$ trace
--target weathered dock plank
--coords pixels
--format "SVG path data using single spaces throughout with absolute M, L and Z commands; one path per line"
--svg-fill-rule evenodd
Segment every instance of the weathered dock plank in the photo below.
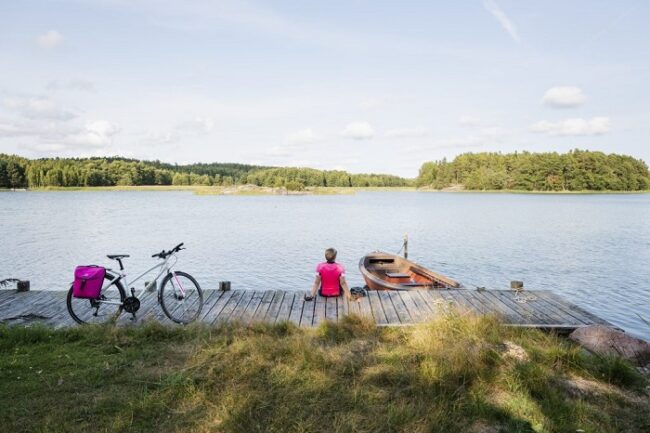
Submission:
M 242 321 L 242 316 L 245 310 L 248 305 L 252 300 L 256 293 L 256 291 L 252 290 L 242 290 L 243 293 L 237 304 L 230 315 L 229 320 L 232 321 Z
M 585 323 L 592 323 L 601 324 L 607 326 L 612 326 L 612 324 L 601 318 L 589 312 L 574 304 L 568 302 L 561 298 L 557 295 L 549 291 L 540 291 L 535 293 L 539 293 L 539 296 L 550 304 L 554 306 L 559 310 L 566 312 L 569 315 Z
M 281 322 L 289 320 L 289 317 L 294 300 L 294 298 L 298 296 L 298 294 L 289 292 L 284 296 L 279 309 L 278 314 L 276 318 L 276 322 Z
M 315 312 L 316 300 L 312 300 L 310 301 L 305 301 L 302 313 L 302 317 L 300 323 L 300 327 L 308 327 L 312 326 L 314 313 Z
M 548 324 L 553 323 L 553 319 L 547 316 L 543 311 L 536 309 L 527 302 L 526 303 L 518 302 L 515 298 L 515 292 L 508 290 L 502 291 L 494 291 L 494 294 L 517 311 L 524 317 L 527 323 Z
M 203 316 L 202 321 L 209 324 L 212 324 L 228 303 L 234 292 L 232 291 L 227 291 L 223 293 L 211 308 L 204 312 L 202 311 Z
M 241 321 L 245 323 L 249 323 L 252 321 L 255 314 L 258 308 L 259 307 L 264 296 L 264 292 L 260 291 L 254 291 L 253 295 L 250 302 L 243 311 L 241 315 Z
M 414 302 L 417 302 L 422 312 L 424 320 L 429 320 L 434 318 L 437 312 L 437 311 L 431 300 L 427 297 L 425 298 L 424 292 L 419 290 L 412 292 L 411 296 Z
M 402 323 L 412 323 L 413 321 L 409 312 L 401 297 L 399 292 L 385 292 L 386 296 L 381 298 L 383 303 L 385 299 L 387 305 L 388 303 L 388 307 L 385 305 L 384 309 L 389 308 L 393 308 L 401 324 Z
M 326 320 L 326 308 L 327 298 L 323 297 L 317 296 L 315 302 L 315 307 L 312 324 L 317 325 Z
M 226 292 L 213 290 L 205 294 L 206 296 L 204 300 L 204 304 L 201 312 L 199 318 L 202 322 L 209 311 L 215 306 L 218 301 Z
M 466 313 L 498 315 L 506 325 L 562 330 L 569 331 L 576 328 L 593 324 L 599 324 L 614 327 L 611 323 L 549 291 L 528 291 L 518 294 L 510 290 L 485 290 L 481 291 L 459 289 L 455 290 L 431 290 L 368 292 L 367 296 L 352 302 L 344 298 L 317 298 L 311 301 L 304 301 L 304 292 L 280 290 L 234 290 L 223 292 L 215 290 L 206 290 L 204 294 L 204 306 L 198 320 L 208 324 L 236 321 L 245 323 L 262 322 L 274 323 L 288 321 L 302 327 L 316 326 L 325 321 L 337 321 L 346 315 L 353 314 L 368 317 L 380 326 L 399 326 L 423 322 L 445 314 L 455 307 Z M 14 290 L 0 290 L 0 322 L 12 325 L 24 325 L 40 323 L 55 327 L 75 326 L 74 322 L 67 313 L 65 291 L 34 291 L 18 293 Z M 137 320 L 131 321 L 131 314 L 125 313 L 117 320 L 117 325 L 132 325 L 151 320 L 172 324 L 164 315 L 158 302 L 157 293 L 144 293 L 141 299 L 141 308 L 137 314 Z
M 304 297 L 303 293 L 297 292 L 291 310 L 289 317 L 289 321 L 299 327 L 303 312 L 303 308 L 305 304 Z
M 342 297 L 340 298 L 336 298 L 337 302 L 337 313 L 336 320 L 338 321 L 339 317 L 341 317 L 349 315 L 349 303 L 347 298 L 346 297 Z
M 284 297 L 286 293 L 284 291 L 276 290 L 273 298 L 264 319 L 266 322 L 273 323 L 275 322 L 280 309 L 281 304 Z
M 359 310 L 359 314 L 363 317 L 371 319 L 374 319 L 371 306 L 370 303 L 370 296 L 366 296 L 361 298 L 357 301 Z
M 429 315 L 427 308 L 423 304 L 421 299 L 417 292 L 413 291 L 405 292 L 407 291 L 401 291 L 403 292 L 398 292 L 401 298 L 414 322 L 419 322 L 427 320 Z
M 265 290 L 259 305 L 254 315 L 250 321 L 257 322 L 263 322 L 267 313 L 269 309 L 276 292 L 272 290 Z
M 478 314 L 491 314 L 495 313 L 486 307 L 481 300 L 473 296 L 473 292 L 466 290 L 461 291 L 453 291 L 452 295 L 457 297 L 461 301 L 459 302 L 464 302 L 468 309 Z
M 330 321 L 335 322 L 338 320 L 337 302 L 337 298 L 327 298 L 327 302 L 325 304 L 325 318 Z
M 246 291 L 232 291 L 232 294 L 224 306 L 215 317 L 214 321 L 211 323 L 220 323 L 225 322 L 229 320 L 231 314 Z
M 376 291 L 368 291 L 367 297 L 372 313 L 372 315 L 375 319 L 375 323 L 380 325 L 384 325 L 389 323 L 386 316 L 381 303 L 379 295 Z

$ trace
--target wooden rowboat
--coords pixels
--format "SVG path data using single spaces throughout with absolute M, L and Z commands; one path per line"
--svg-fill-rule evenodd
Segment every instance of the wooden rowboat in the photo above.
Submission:
M 388 253 L 378 251 L 366 255 L 359 261 L 359 268 L 369 289 L 376 290 L 403 290 L 426 289 L 444 289 L 457 288 L 462 287 L 460 283 L 452 279 L 429 270 L 400 256 Z

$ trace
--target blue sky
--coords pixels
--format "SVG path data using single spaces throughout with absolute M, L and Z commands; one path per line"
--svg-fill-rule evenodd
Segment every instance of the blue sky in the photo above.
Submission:
M 481 151 L 563 151 L 580 148 L 630 154 L 650 162 L 650 85 L 647 78 L 650 72 L 650 3 L 639 1 L 523 1 L 487 0 L 447 2 L 415 1 L 206 1 L 86 0 L 16 1 L 0 0 L 0 152 L 17 153 L 28 157 L 118 155 L 183 163 L 229 161 L 275 165 L 291 165 L 415 176 L 422 161 Z

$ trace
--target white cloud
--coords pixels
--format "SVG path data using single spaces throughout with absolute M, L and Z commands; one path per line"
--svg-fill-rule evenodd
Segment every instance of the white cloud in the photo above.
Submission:
M 453 149 L 476 148 L 483 146 L 485 144 L 485 140 L 478 135 L 467 135 L 463 136 L 458 136 L 436 137 L 432 139 L 430 143 L 424 144 L 419 144 L 407 147 L 410 152 L 415 152 L 428 151 L 436 149 Z
M 383 96 L 379 97 L 366 97 L 360 100 L 358 107 L 363 110 L 375 110 L 402 104 L 413 102 L 415 98 L 408 96 Z
M 369 123 L 365 122 L 352 122 L 346 126 L 342 133 L 344 137 L 353 139 L 357 140 L 370 139 L 374 137 L 375 131 Z
M 286 144 L 272 147 L 264 152 L 269 156 L 276 158 L 294 156 L 305 148 L 305 145 L 312 144 L 323 139 L 314 133 L 314 131 L 310 128 L 306 128 L 294 132 L 287 135 L 285 139 Z
M 554 136 L 576 136 L 601 135 L 609 132 L 611 128 L 609 117 L 595 117 L 591 119 L 573 118 L 557 121 L 559 122 L 539 121 L 530 127 L 530 131 L 536 133 L 541 133 Z
M 183 122 L 178 124 L 175 129 L 180 132 L 192 134 L 205 134 L 209 133 L 213 130 L 215 125 L 213 120 L 211 118 L 197 117 L 193 119 L 185 122 Z
M 3 100 L 5 107 L 18 112 L 25 117 L 32 119 L 45 119 L 66 121 L 76 117 L 74 113 L 63 109 L 57 106 L 51 99 L 42 97 L 10 97 Z
M 285 141 L 288 145 L 296 146 L 315 143 L 321 139 L 318 135 L 317 136 L 311 128 L 305 128 L 288 134 Z
M 15 122 L 10 121 L 6 121 L 0 120 L 0 137 L 13 137 L 33 135 L 38 135 L 35 129 L 31 128 L 27 125 Z
M 386 102 L 381 98 L 363 98 L 359 103 L 359 108 L 366 110 L 375 109 L 381 107 Z
M 39 47 L 47 49 L 55 47 L 63 43 L 64 39 L 62 34 L 55 30 L 51 30 L 41 35 L 36 38 L 36 42 Z
M 430 129 L 420 126 L 409 128 L 397 128 L 386 131 L 385 136 L 392 138 L 411 138 L 424 137 L 430 135 Z
M 463 127 L 475 127 L 480 125 L 482 120 L 477 117 L 470 115 L 461 115 L 458 120 L 458 124 Z
M 557 108 L 563 108 L 576 107 L 581 105 L 585 102 L 586 98 L 581 89 L 573 86 L 559 86 L 550 88 L 546 91 L 542 99 L 544 104 Z
M 303 167 L 316 168 L 321 166 L 322 164 L 319 162 L 308 160 L 292 160 L 287 163 L 288 166 L 293 167 Z
M 119 133 L 120 129 L 116 124 L 105 120 L 97 120 L 88 122 L 84 125 L 79 126 L 69 122 L 58 122 L 47 120 L 39 120 L 25 119 L 13 121 L 0 119 L 0 138 L 9 137 L 28 137 L 24 146 L 41 152 L 74 151 L 94 149 L 102 152 L 108 146 L 112 144 L 114 136 Z
M 47 90 L 51 91 L 68 90 L 72 91 L 89 92 L 93 92 L 96 90 L 95 85 L 92 81 L 80 79 L 74 79 L 63 82 L 54 80 L 48 83 L 46 87 Z
M 516 27 L 512 21 L 498 5 L 494 0 L 484 0 L 483 4 L 486 10 L 494 16 L 504 29 L 512 38 L 516 43 L 520 43 L 521 41 L 517 31 Z
M 267 155 L 275 157 L 286 157 L 290 156 L 294 153 L 292 152 L 291 152 L 290 148 L 286 146 L 275 146 L 266 151 Z
M 504 128 L 498 126 L 494 126 L 490 127 L 482 128 L 479 132 L 480 136 L 488 139 L 495 140 L 499 140 L 505 137 L 511 132 Z
M 143 143 L 148 144 L 156 145 L 177 143 L 180 139 L 179 134 L 175 131 L 160 131 L 150 130 L 144 134 Z
M 142 137 L 140 142 L 145 144 L 152 145 L 170 144 L 179 143 L 185 137 L 198 137 L 210 134 L 215 129 L 215 123 L 212 118 L 204 117 L 196 117 L 193 119 L 180 122 L 168 128 L 150 129 L 140 133 Z
M 70 145 L 79 146 L 103 147 L 112 143 L 113 138 L 119 131 L 119 127 L 114 123 L 104 120 L 97 120 L 88 123 L 80 130 L 64 137 L 63 142 Z

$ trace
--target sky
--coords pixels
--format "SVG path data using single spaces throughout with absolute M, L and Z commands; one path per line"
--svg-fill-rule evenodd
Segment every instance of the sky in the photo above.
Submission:
M 650 162 L 650 1 L 530 1 L 498 0 L 426 1 L 330 0 L 326 1 L 158 0 L 0 0 L 0 152 L 31 157 L 115 155 L 176 163 L 207 162 L 234 162 L 382 173 L 414 177 L 423 161 L 449 158 L 465 152 L 566 151 L 576 148 L 628 154 Z

